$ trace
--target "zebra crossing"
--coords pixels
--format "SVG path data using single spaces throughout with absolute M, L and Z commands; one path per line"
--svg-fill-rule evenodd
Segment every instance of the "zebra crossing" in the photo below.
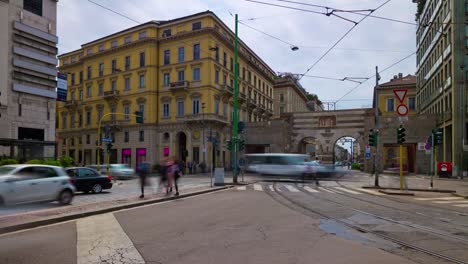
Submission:
M 445 196 L 447 197 L 427 197 L 421 198 L 417 197 L 413 200 L 420 201 L 429 202 L 434 204 L 443 205 L 448 205 L 460 208 L 468 208 L 468 200 L 463 197 L 449 196 Z
M 376 191 L 360 188 L 336 186 L 318 186 L 320 187 L 305 186 L 299 187 L 295 185 L 291 184 L 284 184 L 276 186 L 273 186 L 273 184 L 253 184 L 248 186 L 240 186 L 235 188 L 235 190 L 240 191 L 252 190 L 261 192 L 265 191 L 276 192 L 286 192 L 297 193 L 305 191 L 305 192 L 319 194 L 319 193 L 340 194 L 346 194 L 361 195 L 367 193 L 367 194 L 382 195 L 382 194 Z

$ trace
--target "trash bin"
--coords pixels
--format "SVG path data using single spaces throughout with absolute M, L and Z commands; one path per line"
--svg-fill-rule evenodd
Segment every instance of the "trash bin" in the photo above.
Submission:
M 437 165 L 438 171 L 438 176 L 442 178 L 447 178 L 451 177 L 452 173 L 453 167 L 451 162 L 438 162 L 438 167 Z

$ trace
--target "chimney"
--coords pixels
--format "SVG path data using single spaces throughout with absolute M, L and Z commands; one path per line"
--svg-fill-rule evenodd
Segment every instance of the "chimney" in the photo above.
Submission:
M 403 74 L 401 73 L 398 74 L 399 79 L 402 79 L 403 78 Z
M 398 76 L 396 75 L 395 74 L 392 80 L 393 82 L 393 80 L 397 80 Z

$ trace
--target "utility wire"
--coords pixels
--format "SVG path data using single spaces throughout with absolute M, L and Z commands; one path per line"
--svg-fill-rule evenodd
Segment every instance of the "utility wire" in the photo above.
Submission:
M 277 37 L 265 32 L 253 27 L 246 24 L 242 22 L 238 21 L 238 23 L 251 29 L 258 32 L 268 36 L 281 42 L 291 46 L 295 46 L 297 45 L 288 42 Z
M 402 62 L 416 54 L 416 52 L 414 52 L 392 64 L 380 71 L 379 70 L 379 74 L 384 72 Z M 369 80 L 377 76 L 375 74 L 371 76 L 366 80 L 354 87 L 337 100 L 335 101 L 337 102 L 342 101 L 342 99 L 358 88 L 363 84 Z
M 307 69 L 303 75 L 305 75 L 311 70 L 327 55 L 347 36 L 355 27 L 365 19 L 369 16 L 365 16 L 354 25 L 342 36 L 316 61 L 312 66 Z M 385 5 L 391 1 L 392 0 L 387 0 L 387 1 L 383 3 L 375 9 L 367 14 L 369 15 L 371 14 Z

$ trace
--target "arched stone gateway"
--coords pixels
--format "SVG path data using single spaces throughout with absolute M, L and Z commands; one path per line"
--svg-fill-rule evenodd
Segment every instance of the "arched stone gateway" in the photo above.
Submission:
M 308 153 L 318 158 L 326 163 L 330 163 L 334 162 L 334 153 L 335 143 L 341 138 L 346 137 L 350 137 L 354 138 L 359 146 L 357 156 L 364 157 L 362 152 L 365 151 L 367 130 L 373 126 L 373 109 L 351 109 L 349 110 L 344 110 L 302 113 L 296 113 L 292 114 L 293 125 L 292 130 L 292 143 L 296 148 L 298 153 Z M 363 162 L 363 160 L 358 161 Z

